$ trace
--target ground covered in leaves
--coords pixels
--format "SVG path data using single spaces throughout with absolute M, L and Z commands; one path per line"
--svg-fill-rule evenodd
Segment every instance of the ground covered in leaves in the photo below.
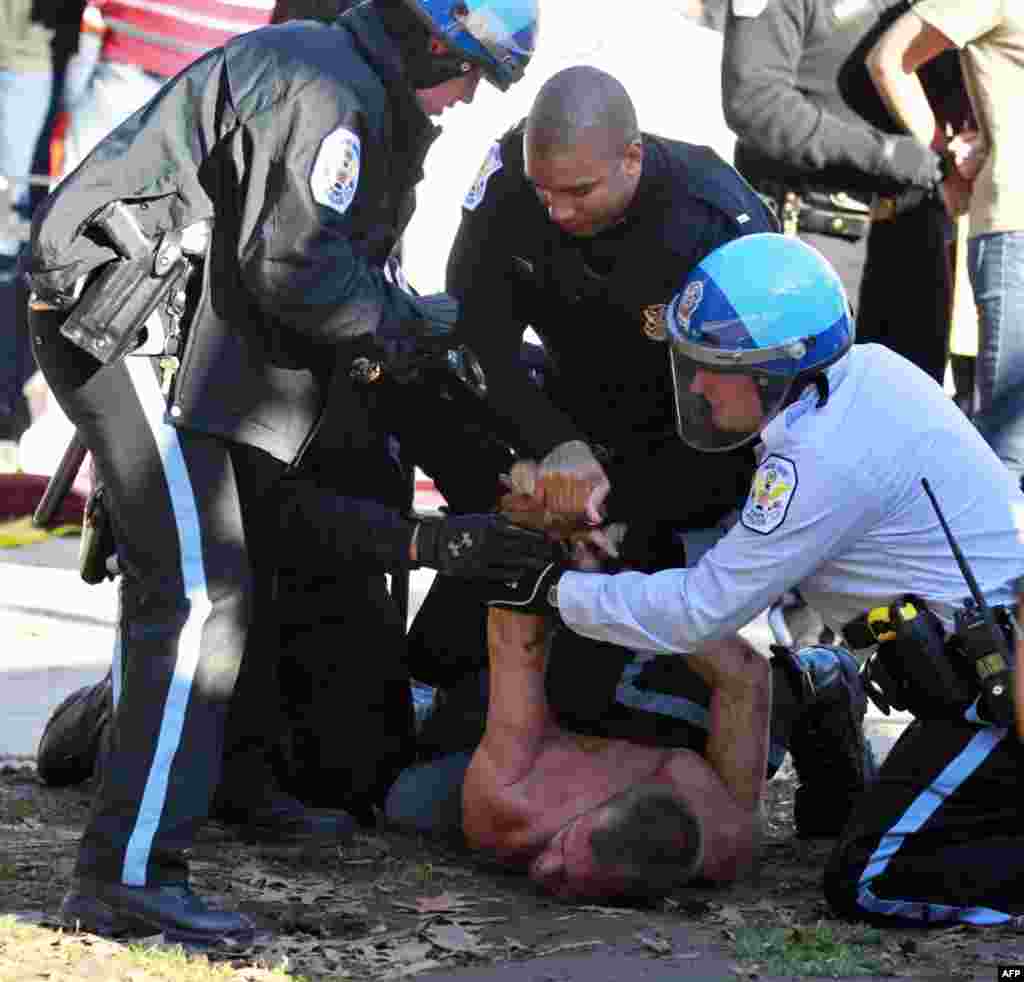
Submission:
M 651 909 L 574 905 L 541 897 L 524 877 L 496 869 L 466 853 L 383 829 L 359 836 L 353 846 L 308 856 L 284 856 L 241 844 L 223 830 L 209 825 L 193 853 L 193 883 L 198 892 L 251 914 L 266 932 L 251 948 L 211 952 L 200 964 L 159 948 L 159 937 L 136 949 L 56 929 L 54 918 L 73 867 L 76 843 L 90 803 L 88 789 L 52 790 L 40 785 L 28 764 L 0 768 L 0 982 L 127 979 L 133 982 L 212 982 L 216 979 L 263 982 L 288 978 L 379 980 L 529 961 L 520 977 L 555 982 L 589 978 L 586 960 L 600 953 L 633 953 L 632 968 L 616 978 L 639 979 L 637 956 L 679 967 L 679 977 L 761 978 L 794 976 L 995 979 L 997 963 L 1024 963 L 1024 933 L 1014 930 L 957 928 L 934 931 L 880 931 L 829 919 L 819 885 L 829 843 L 802 843 L 791 836 L 793 781 L 787 766 L 770 785 L 764 860 L 756 880 L 721 890 L 685 889 Z M 717 965 L 714 976 L 695 973 L 695 969 Z M 544 965 L 560 968 L 545 975 Z

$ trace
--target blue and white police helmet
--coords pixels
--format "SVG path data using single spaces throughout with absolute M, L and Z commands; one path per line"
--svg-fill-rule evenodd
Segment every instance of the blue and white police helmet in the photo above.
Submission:
M 796 238 L 773 233 L 761 233 L 737 238 L 714 250 L 693 269 L 665 313 L 675 393 L 678 431 L 684 442 L 702 451 L 727 451 L 751 441 L 780 410 L 800 397 L 809 383 L 817 383 L 823 401 L 828 395 L 825 369 L 845 354 L 854 342 L 855 328 L 846 294 L 836 271 L 817 250 Z M 724 376 L 747 376 L 754 385 L 736 384 Z
M 503 92 L 521 78 L 535 50 L 539 23 L 539 0 L 405 0 L 406 4 L 425 22 L 433 35 L 447 42 L 458 56 L 481 68 L 484 77 Z

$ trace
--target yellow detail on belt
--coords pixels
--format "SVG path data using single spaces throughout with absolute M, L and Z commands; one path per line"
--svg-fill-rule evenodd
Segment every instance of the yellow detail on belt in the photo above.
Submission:
M 879 642 L 895 640 L 897 636 L 892 624 L 892 605 L 876 607 L 869 611 L 867 620 L 869 629 Z M 910 621 L 917 617 L 918 612 L 915 606 L 909 602 L 905 602 L 898 608 L 898 612 L 904 621 Z

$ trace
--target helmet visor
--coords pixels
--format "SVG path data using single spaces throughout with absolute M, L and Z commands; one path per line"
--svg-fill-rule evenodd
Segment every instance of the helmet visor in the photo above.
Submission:
M 477 5 L 456 4 L 454 17 L 459 31 L 452 38 L 463 54 L 480 67 L 488 81 L 503 91 L 521 78 L 536 46 L 539 10 L 537 0 L 494 0 L 488 3 Z
M 771 348 L 736 348 L 736 342 L 747 333 L 745 323 L 737 321 L 705 322 L 702 326 L 700 341 L 689 339 L 673 331 L 670 346 L 671 367 L 674 386 L 678 433 L 685 443 L 701 451 L 720 452 L 734 449 L 752 440 L 786 403 L 806 349 L 804 342 L 795 342 Z

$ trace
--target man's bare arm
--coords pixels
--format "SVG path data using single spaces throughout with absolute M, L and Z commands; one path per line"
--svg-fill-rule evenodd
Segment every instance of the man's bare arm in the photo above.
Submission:
M 537 616 L 492 607 L 488 616 L 489 697 L 486 729 L 478 751 L 488 758 L 492 776 L 504 786 L 516 783 L 531 770 L 545 737 L 554 723 L 546 698 L 544 688 L 548 638 L 552 627 L 550 620 Z
M 488 617 L 489 691 L 487 722 L 484 735 L 471 760 L 463 786 L 463 829 L 467 842 L 474 847 L 499 852 L 506 851 L 522 831 L 529 817 L 515 795 L 514 787 L 530 773 L 541 750 L 545 736 L 553 722 L 544 692 L 547 640 L 551 625 L 541 617 L 492 608 Z
M 945 35 L 910 11 L 900 16 L 885 32 L 868 55 L 866 62 L 871 77 L 883 101 L 898 122 L 922 143 L 940 150 L 944 140 L 936 148 L 936 118 L 916 72 L 919 68 L 954 45 Z
M 686 655 L 687 665 L 704 678 L 711 690 L 709 736 L 704 756 L 711 768 L 716 772 L 739 807 L 747 813 L 759 812 L 766 772 L 771 704 L 771 677 L 767 660 L 742 638 L 734 636 L 725 640 L 707 644 L 697 652 Z

